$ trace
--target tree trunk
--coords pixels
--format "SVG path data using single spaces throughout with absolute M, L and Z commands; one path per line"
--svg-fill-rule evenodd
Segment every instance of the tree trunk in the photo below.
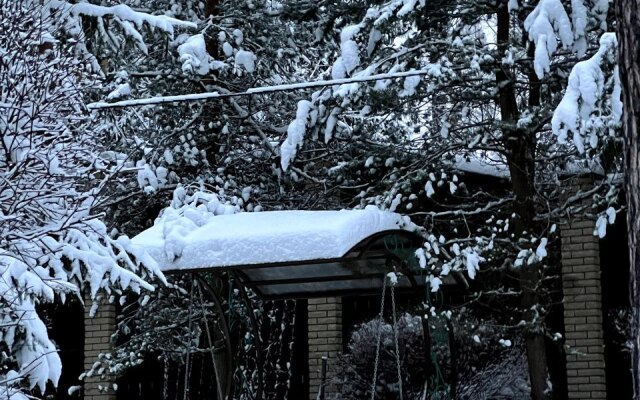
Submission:
M 640 66 L 637 62 L 640 52 L 640 0 L 616 0 L 615 7 L 617 21 L 619 48 L 619 54 L 618 59 L 624 107 L 623 120 L 623 131 L 625 146 L 625 185 L 627 204 L 628 239 L 630 262 L 630 289 L 632 312 L 632 339 L 633 343 L 632 358 L 632 374 L 634 386 L 634 399 L 640 400 L 640 284 L 638 280 L 640 279 L 640 138 L 637 131 L 640 126 Z
M 534 223 L 535 209 L 534 203 L 535 157 L 536 140 L 533 132 L 515 128 L 519 115 L 513 80 L 505 69 L 499 68 L 496 73 L 501 118 L 505 126 L 503 130 L 507 161 L 509 166 L 512 188 L 515 197 L 514 204 L 515 219 L 514 224 L 515 241 L 519 239 L 525 232 L 533 233 L 535 229 Z M 544 332 L 540 321 L 536 321 L 532 327 L 526 330 L 524 335 L 531 388 L 531 399 L 536 400 L 546 400 L 547 365 Z M 539 266 L 536 264 L 520 266 L 519 275 L 521 283 L 521 307 L 526 321 L 533 321 L 535 317 L 535 309 L 539 301 L 537 292 L 540 282 Z M 500 53 L 504 53 L 509 43 L 510 29 L 510 18 L 506 3 L 504 1 L 497 13 L 497 40 Z M 532 88 L 529 94 L 529 105 L 539 104 L 539 82 L 533 73 L 529 77 Z
M 218 42 L 217 35 L 212 35 L 212 32 L 208 32 L 208 35 L 205 35 L 206 45 L 206 49 L 209 54 L 215 59 L 217 59 L 219 55 L 218 52 Z M 219 0 L 207 0 L 205 10 L 205 17 L 214 17 L 219 15 Z

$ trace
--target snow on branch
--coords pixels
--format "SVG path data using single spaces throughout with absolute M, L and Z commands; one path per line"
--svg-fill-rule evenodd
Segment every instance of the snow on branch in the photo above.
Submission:
M 591 148 L 595 148 L 598 143 L 598 136 L 606 133 L 608 127 L 616 127 L 620 122 L 622 113 L 621 90 L 617 67 L 615 67 L 617 42 L 615 33 L 610 32 L 602 35 L 599 50 L 590 58 L 575 64 L 569 76 L 566 92 L 555 111 L 552 120 L 552 130 L 558 137 L 559 143 L 565 143 L 570 132 L 573 136 L 573 141 L 580 154 L 585 152 L 585 137 L 588 138 L 588 143 Z M 608 65 L 608 80 L 605 73 Z M 610 99 L 606 98 L 606 93 L 610 93 Z
M 157 28 L 172 37 L 176 27 L 191 28 L 198 28 L 195 23 L 180 20 L 164 15 L 153 15 L 148 13 L 136 11 L 123 4 L 111 6 L 101 6 L 82 1 L 73 4 L 63 0 L 48 0 L 44 5 L 36 4 L 42 8 L 43 16 L 52 18 L 54 29 L 63 31 L 75 39 L 75 45 L 76 51 L 83 55 L 90 61 L 95 72 L 101 71 L 94 54 L 88 50 L 85 41 L 88 40 L 82 27 L 82 17 L 97 19 L 98 34 L 112 46 L 118 46 L 117 40 L 107 28 L 106 19 L 112 19 L 120 28 L 123 35 L 130 38 L 143 53 L 148 54 L 147 46 L 140 31 L 145 24 L 152 28 Z M 34 4 L 38 2 L 29 1 L 25 4 Z
M 95 175 L 104 177 L 102 182 L 109 182 L 118 171 L 100 156 L 100 140 L 95 121 L 85 112 L 83 90 L 97 83 L 77 54 L 54 38 L 58 20 L 42 17 L 43 9 L 39 2 L 0 0 L 0 61 L 5 68 L 0 68 L 0 86 L 3 92 L 0 107 L 0 274 L 0 335 L 4 344 L 3 363 L 0 379 L 5 385 L 0 394 L 19 399 L 37 387 L 44 396 L 49 381 L 56 386 L 62 367 L 55 345 L 48 336 L 46 327 L 36 311 L 37 304 L 64 302 L 68 296 L 81 297 L 81 290 L 88 289 L 92 296 L 118 294 L 126 289 L 136 292 L 155 290 L 147 280 L 154 276 L 164 280 L 154 261 L 126 238 L 113 239 L 95 208 L 103 190 Z
M 288 91 L 300 90 L 346 84 L 365 82 L 382 81 L 388 79 L 393 79 L 429 75 L 433 72 L 429 70 L 410 70 L 412 71 L 396 72 L 379 74 L 361 77 L 357 77 L 296 83 L 252 88 L 242 92 L 221 93 L 217 92 L 191 94 L 168 96 L 160 96 L 143 99 L 128 100 L 110 103 L 104 102 L 97 102 L 88 104 L 88 109 L 93 110 L 162 104 L 209 100 L 212 99 L 237 97 Z
M 550 71 L 550 61 L 552 54 L 556 51 L 557 47 L 556 30 L 563 46 L 567 47 L 572 45 L 574 36 L 571 25 L 571 22 L 560 0 L 541 0 L 535 9 L 529 14 L 524 23 L 525 30 L 528 32 L 529 39 L 535 43 L 535 50 L 534 67 L 537 77 L 542 79 L 545 73 Z
M 125 21 L 133 22 L 139 30 L 146 23 L 152 27 L 160 29 L 172 35 L 175 27 L 197 28 L 196 24 L 192 22 L 183 21 L 163 15 L 153 15 L 141 12 L 138 12 L 123 4 L 108 7 L 96 5 L 90 3 L 82 2 L 73 5 L 61 1 L 57 1 L 53 3 L 66 4 L 69 8 L 70 13 L 75 16 L 81 15 L 95 17 L 115 17 Z
M 545 73 L 550 72 L 550 64 L 552 55 L 556 51 L 558 38 L 564 48 L 572 48 L 580 58 L 587 52 L 587 34 L 598 29 L 606 30 L 606 18 L 608 7 L 608 0 L 571 0 L 571 15 L 570 19 L 561 0 L 540 0 L 536 7 L 527 17 L 524 23 L 524 27 L 528 34 L 530 40 L 535 43 L 534 69 L 538 78 L 542 79 Z
M 394 77 L 405 77 L 403 88 L 398 94 L 399 97 L 409 97 L 414 95 L 420 82 L 420 75 L 442 76 L 444 68 L 439 59 L 436 63 L 425 65 L 418 71 L 400 72 L 407 67 L 407 63 L 398 61 L 400 56 L 413 50 L 402 49 L 397 56 L 390 57 L 386 56 L 376 60 L 374 53 L 383 37 L 379 27 L 390 24 L 406 27 L 412 13 L 425 6 L 425 0 L 392 0 L 385 4 L 370 7 L 360 22 L 342 28 L 340 35 L 340 54 L 335 60 L 331 68 L 331 76 L 335 82 L 350 76 L 357 79 L 343 84 L 330 91 L 317 91 L 312 94 L 310 101 L 298 103 L 296 118 L 290 123 L 285 141 L 281 146 L 281 168 L 286 171 L 295 157 L 298 149 L 303 145 L 306 131 L 310 129 L 317 129 L 324 124 L 324 139 L 327 144 L 332 138 L 337 127 L 341 124 L 339 117 L 345 107 L 370 89 L 358 84 L 358 82 L 377 81 L 373 91 L 386 91 L 391 81 L 383 78 L 383 74 L 374 74 L 384 67 L 387 74 L 403 74 Z M 366 46 L 360 46 L 357 41 L 359 34 L 367 37 Z M 332 98 L 338 100 L 340 105 L 330 107 L 326 104 Z M 370 62 L 364 63 L 362 57 L 365 53 Z M 394 66 L 385 65 L 393 59 Z

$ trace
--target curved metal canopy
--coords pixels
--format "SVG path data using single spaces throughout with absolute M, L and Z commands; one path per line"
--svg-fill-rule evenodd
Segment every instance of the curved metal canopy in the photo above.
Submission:
M 396 287 L 400 289 L 409 289 L 417 285 L 424 286 L 424 279 L 413 275 L 416 271 L 408 265 L 413 260 L 415 251 L 423 244 L 423 238 L 417 234 L 403 230 L 387 230 L 368 237 L 356 245 L 342 257 L 326 259 L 311 259 L 297 261 L 215 267 L 194 268 L 186 270 L 166 270 L 166 274 L 197 272 L 212 272 L 231 271 L 244 286 L 253 289 L 262 299 L 290 299 L 379 293 L 387 273 L 397 271 L 398 281 Z M 451 284 L 453 280 L 443 282 Z
M 133 239 L 134 244 L 144 247 L 165 274 L 231 271 L 243 285 L 252 289 L 262 298 L 269 299 L 339 296 L 378 292 L 388 272 L 399 272 L 396 288 L 408 289 L 424 283 L 424 277 L 413 277 L 423 272 L 416 265 L 415 250 L 423 245 L 424 239 L 414 231 L 418 228 L 401 215 L 372 208 L 361 210 L 327 211 L 276 211 L 215 216 L 196 227 L 186 217 L 160 219 L 150 228 Z
M 351 295 L 362 293 L 378 293 L 388 272 L 394 272 L 394 264 L 399 267 L 407 256 L 412 257 L 416 249 L 422 245 L 422 237 L 402 230 L 395 230 L 381 232 L 367 238 L 356 245 L 342 257 L 329 259 L 312 259 L 301 261 L 239 266 L 227 268 L 236 271 L 236 275 L 244 285 L 254 290 L 260 297 L 268 299 L 285 298 L 302 298 Z M 409 274 L 398 274 L 398 288 L 409 288 L 413 286 Z

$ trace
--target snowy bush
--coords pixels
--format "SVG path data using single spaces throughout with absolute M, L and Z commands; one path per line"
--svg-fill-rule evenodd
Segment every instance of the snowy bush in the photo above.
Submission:
M 392 326 L 376 319 L 360 325 L 353 333 L 347 347 L 347 353 L 340 358 L 338 372 L 331 382 L 338 389 L 336 399 L 354 399 L 369 398 L 371 391 L 375 360 L 378 335 L 382 329 L 381 347 L 376 388 L 376 398 L 398 398 L 398 383 Z M 403 388 L 405 399 L 417 398 L 422 389 L 425 377 L 425 359 L 420 318 L 405 314 L 398 321 L 398 332 L 402 363 Z
M 456 348 L 456 383 L 458 399 L 508 398 L 521 399 L 528 397 L 528 381 L 526 365 L 521 347 L 504 338 L 505 330 L 488 321 L 482 322 L 467 311 L 462 310 L 448 323 L 445 317 L 430 320 L 433 356 L 437 360 L 442 381 L 437 383 L 438 378 L 427 377 L 427 361 L 425 353 L 420 317 L 405 313 L 397 322 L 401 362 L 403 399 L 424 399 L 426 382 L 433 386 L 427 390 L 427 399 L 445 399 L 453 379 L 449 327 L 454 329 L 454 344 Z M 336 399 L 352 400 L 370 397 L 376 353 L 375 348 L 380 329 L 382 333 L 380 357 L 376 386 L 376 398 L 392 399 L 399 398 L 393 333 L 391 325 L 376 319 L 358 326 L 349 340 L 346 354 L 341 357 L 338 366 L 338 372 L 330 381 L 337 389 Z

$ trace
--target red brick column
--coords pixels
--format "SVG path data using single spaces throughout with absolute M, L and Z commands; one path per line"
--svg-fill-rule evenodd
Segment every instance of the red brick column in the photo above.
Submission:
M 564 314 L 567 360 L 568 398 L 573 399 L 606 399 L 603 323 L 600 275 L 599 238 L 593 234 L 595 224 L 593 220 L 575 219 L 562 227 L 562 275 L 564 299 Z M 573 188 L 574 193 L 580 186 L 578 182 Z
M 342 352 L 342 298 L 338 297 L 308 299 L 308 326 L 309 366 L 309 399 L 316 399 L 321 383 L 321 373 L 322 357 L 326 356 L 328 360 L 327 365 L 327 381 L 329 381 L 336 370 L 336 362 L 337 358 Z M 325 394 L 328 399 L 334 390 L 329 384 L 325 388 Z
M 107 304 L 101 303 L 93 318 L 90 314 L 93 302 L 86 295 L 85 300 L 85 311 L 84 324 L 85 328 L 84 351 L 84 365 L 85 371 L 91 370 L 93 364 L 99 360 L 99 354 L 112 351 L 111 335 L 115 332 L 116 326 L 116 310 L 114 304 Z M 84 400 L 115 400 L 114 378 L 103 373 L 84 377 Z

